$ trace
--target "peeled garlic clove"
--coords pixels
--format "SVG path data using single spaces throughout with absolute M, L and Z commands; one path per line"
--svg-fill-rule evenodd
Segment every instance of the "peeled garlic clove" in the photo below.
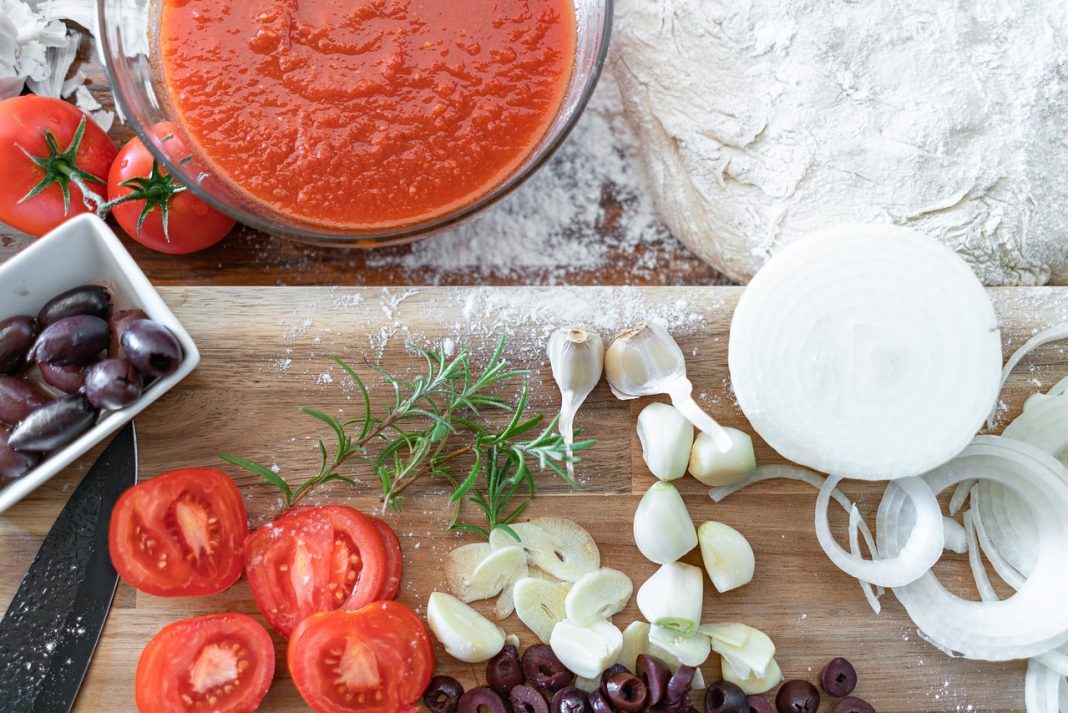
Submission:
M 623 644 L 620 656 L 616 662 L 626 667 L 630 671 L 635 671 L 637 655 L 646 653 L 651 626 L 646 622 L 638 620 L 628 625 L 622 632 Z
M 609 622 L 604 620 L 598 621 L 588 626 L 580 626 L 566 620 L 557 624 L 550 637 L 550 645 L 554 653 L 565 666 L 577 675 L 591 679 L 599 675 L 610 665 L 615 662 L 621 653 L 623 641 L 621 631 Z
M 763 631 L 743 624 L 714 624 L 699 627 L 699 631 L 709 636 L 712 650 L 731 662 L 734 672 L 743 678 L 751 676 L 765 676 L 769 665 L 773 660 L 776 650 L 774 643 Z
M 701 619 L 703 591 L 703 575 L 699 568 L 685 563 L 673 562 L 661 566 L 639 589 L 637 596 L 637 602 L 639 609 L 647 621 L 654 625 L 667 628 L 682 634 L 691 634 L 696 631 Z
M 505 640 L 505 634 L 501 629 L 469 606 L 453 596 L 440 592 L 435 592 L 430 595 L 427 606 L 427 620 L 431 629 L 450 655 L 461 661 L 475 663 L 487 661 L 502 650 Z
M 564 581 L 574 582 L 587 573 L 597 570 L 600 566 L 600 555 L 598 547 L 590 534 L 575 522 L 562 518 L 545 517 L 532 519 L 529 524 L 537 528 L 539 534 L 530 533 L 530 542 L 526 529 L 519 532 L 531 562 L 539 568 Z
M 709 486 L 730 485 L 741 481 L 756 468 L 756 461 L 751 437 L 745 432 L 731 428 L 723 428 L 732 442 L 726 452 L 720 449 L 713 438 L 705 433 L 699 433 L 693 444 L 688 463 L 688 470 L 698 481 Z
M 735 671 L 727 658 L 721 658 L 721 675 L 724 680 L 739 686 L 747 695 L 757 695 L 765 693 L 779 684 L 782 680 L 782 674 L 779 666 L 774 659 L 770 661 L 764 674 L 760 676 L 754 673 L 746 677 L 741 676 Z
M 682 664 L 698 667 L 704 664 L 711 652 L 711 645 L 709 637 L 699 632 L 687 635 L 681 634 L 676 631 L 659 626 L 652 625 L 649 635 L 649 642 L 668 652 Z
M 520 620 L 544 643 L 548 643 L 555 625 L 566 618 L 566 610 L 565 601 L 568 590 L 566 586 L 540 579 L 530 577 L 518 580 L 513 589 L 515 611 Z
M 662 480 L 651 485 L 638 504 L 633 520 L 633 531 L 635 542 L 642 555 L 651 561 L 661 564 L 675 561 L 698 545 L 697 533 L 681 496 L 673 485 Z
M 662 480 L 675 480 L 685 475 L 694 439 L 694 428 L 675 407 L 661 403 L 651 403 L 640 412 L 637 422 L 637 431 L 642 448 L 643 459 L 652 474 Z
M 447 585 L 451 592 L 465 602 L 473 601 L 477 599 L 492 596 L 492 593 L 479 596 L 471 591 L 471 579 L 475 570 L 482 561 L 492 553 L 492 548 L 486 543 L 471 543 L 454 549 L 446 555 L 444 566 Z
M 608 568 L 603 568 L 583 576 L 573 584 L 565 600 L 566 619 L 580 626 L 592 625 L 596 621 L 609 618 L 623 609 L 629 600 L 633 591 L 632 581 L 622 572 Z
M 622 400 L 667 393 L 676 408 L 697 428 L 711 435 L 723 451 L 730 447 L 730 440 L 725 431 L 692 400 L 692 383 L 686 377 L 685 358 L 677 343 L 662 326 L 648 321 L 622 333 L 615 338 L 605 354 L 605 373 L 614 394 Z
M 599 335 L 580 327 L 557 329 L 549 338 L 548 355 L 553 375 L 561 393 L 561 407 L 558 428 L 568 446 L 573 442 L 574 418 L 581 405 L 600 380 L 603 372 L 604 346 Z M 568 462 L 568 470 L 573 477 L 573 464 Z
M 723 523 L 709 521 L 702 524 L 698 530 L 698 537 L 704 566 L 717 591 L 723 593 L 747 584 L 753 579 L 755 565 L 755 556 L 749 543 L 743 535 L 733 528 Z

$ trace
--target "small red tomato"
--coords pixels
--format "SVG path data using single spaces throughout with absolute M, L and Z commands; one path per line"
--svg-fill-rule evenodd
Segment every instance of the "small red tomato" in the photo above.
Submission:
M 62 100 L 31 95 L 25 95 L 0 101 L 0 221 L 14 228 L 36 236 L 43 235 L 73 216 L 94 210 L 84 203 L 83 186 L 102 200 L 107 192 L 106 179 L 116 153 L 114 144 L 103 130 L 76 107 Z
M 121 149 L 109 172 L 107 190 L 112 215 L 131 237 L 152 250 L 170 254 L 187 254 L 205 249 L 221 241 L 235 225 L 234 220 L 201 200 L 170 176 L 136 136 Z M 169 159 L 178 162 L 190 154 L 171 123 L 163 122 L 152 127 L 152 133 L 162 141 L 163 149 Z

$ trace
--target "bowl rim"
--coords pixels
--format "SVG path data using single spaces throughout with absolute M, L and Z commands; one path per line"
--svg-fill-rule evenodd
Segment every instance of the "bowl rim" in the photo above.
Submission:
M 567 139 L 584 114 L 602 75 L 610 47 L 614 20 L 614 0 L 599 0 L 605 7 L 600 42 L 592 69 L 580 92 L 572 114 L 548 143 L 542 147 L 530 163 L 475 201 L 431 220 L 382 231 L 362 233 L 324 232 L 274 221 L 251 212 L 237 209 L 219 200 L 195 181 L 185 183 L 180 167 L 156 147 L 149 127 L 136 120 L 117 82 L 111 58 L 113 53 L 105 27 L 105 0 L 97 0 L 98 41 L 104 65 L 104 71 L 119 111 L 133 131 L 155 158 L 180 182 L 197 197 L 242 224 L 268 234 L 281 236 L 298 242 L 319 246 L 344 248 L 367 247 L 375 248 L 401 245 L 415 241 L 461 223 L 507 197 L 545 165 Z

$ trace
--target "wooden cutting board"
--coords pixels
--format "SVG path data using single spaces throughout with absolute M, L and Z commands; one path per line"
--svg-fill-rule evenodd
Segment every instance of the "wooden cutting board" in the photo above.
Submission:
M 613 332 L 654 314 L 670 322 L 687 356 L 695 392 L 714 416 L 727 425 L 748 428 L 729 391 L 726 351 L 730 315 L 741 288 L 455 288 L 443 289 L 167 288 L 160 291 L 199 344 L 204 361 L 194 374 L 137 419 L 142 479 L 181 466 L 222 464 L 215 454 L 225 450 L 280 467 L 282 475 L 295 482 L 317 466 L 314 439 L 325 434 L 317 422 L 297 412 L 304 405 L 330 412 L 353 408 L 353 390 L 327 356 L 336 353 L 355 365 L 379 361 L 392 370 L 414 372 L 420 365 L 403 349 L 406 338 L 428 345 L 445 337 L 472 348 L 479 362 L 500 331 L 507 331 L 513 361 L 533 370 L 534 407 L 548 412 L 558 405 L 544 355 L 544 336 L 555 326 L 582 321 L 601 329 L 606 342 Z M 746 622 L 766 631 L 775 642 L 784 676 L 814 680 L 825 661 L 840 654 L 853 661 L 861 677 L 857 693 L 885 712 L 1023 710 L 1023 664 L 951 660 L 923 641 L 891 593 L 884 596 L 881 615 L 871 612 L 854 580 L 837 570 L 821 552 L 813 532 L 814 489 L 788 481 L 763 483 L 714 505 L 700 484 L 689 478 L 678 482 L 695 521 L 714 519 L 733 525 L 749 538 L 757 555 L 756 577 L 750 585 L 722 596 L 706 587 L 705 620 Z M 635 417 L 646 401 L 619 402 L 602 383 L 579 414 L 578 424 L 599 442 L 578 469 L 584 488 L 575 494 L 546 474 L 529 514 L 568 516 L 587 527 L 599 542 L 604 564 L 628 572 L 638 586 L 655 568 L 638 554 L 631 535 L 631 517 L 641 492 L 654 481 L 644 467 L 634 429 Z M 133 711 L 133 680 L 139 653 L 163 625 L 193 615 L 233 611 L 259 616 L 245 580 L 220 595 L 200 598 L 159 599 L 122 584 L 75 710 L 91 712 Z M 475 538 L 445 531 L 448 492 L 433 483 L 411 489 L 401 512 L 386 515 L 401 540 L 406 564 L 400 599 L 422 615 L 428 593 L 443 586 L 440 560 L 450 549 Z M 6 606 L 40 543 L 73 488 L 99 452 L 99 448 L 0 517 L 0 604 Z M 1068 318 L 1068 288 L 993 289 L 1007 353 L 1041 327 Z M 1006 416 L 1016 415 L 1026 395 L 1068 374 L 1065 346 L 1041 349 L 1021 365 L 1003 396 Z M 252 476 L 227 466 L 246 498 L 254 527 L 278 511 L 278 496 Z M 284 643 L 276 637 L 279 666 L 262 711 L 305 710 L 286 672 Z M 361 487 L 334 484 L 317 499 L 378 509 L 377 487 L 364 473 Z M 484 681 L 484 667 L 456 663 L 438 648 L 438 671 L 458 676 L 467 686 Z M 976 597 L 960 557 L 938 566 L 952 589 Z M 846 487 L 870 517 L 882 488 L 872 484 Z M 502 625 L 530 645 L 534 636 L 513 616 Z M 633 603 L 614 620 L 622 627 L 639 616 Z M 759 462 L 775 462 L 778 457 L 756 438 Z M 706 680 L 718 680 L 716 656 L 703 667 Z

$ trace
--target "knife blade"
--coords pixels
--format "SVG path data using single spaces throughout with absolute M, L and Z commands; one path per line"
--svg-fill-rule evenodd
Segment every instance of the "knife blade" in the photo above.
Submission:
M 67 713 L 73 705 L 111 606 L 118 577 L 108 554 L 108 533 L 112 508 L 122 492 L 137 482 L 137 457 L 135 429 L 132 421 L 123 428 L 102 453 L 72 495 L 46 537 L 0 623 L 0 697 L 5 713 Z

